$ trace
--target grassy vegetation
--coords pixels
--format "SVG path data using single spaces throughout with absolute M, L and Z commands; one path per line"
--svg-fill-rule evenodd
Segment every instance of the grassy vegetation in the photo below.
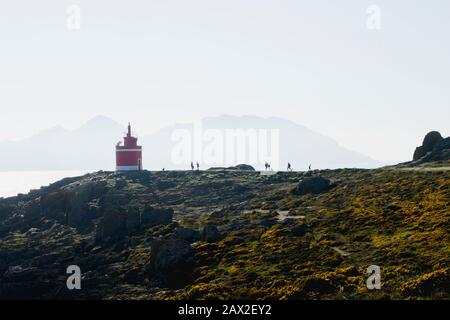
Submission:
M 421 298 L 449 298 L 450 226 L 449 194 L 450 181 L 448 171 L 436 172 L 415 172 L 395 170 L 339 170 L 320 173 L 338 183 L 335 189 L 321 195 L 296 196 L 286 192 L 295 184 L 282 182 L 273 185 L 265 192 L 246 203 L 249 208 L 263 207 L 287 209 L 294 213 L 305 215 L 305 219 L 294 220 L 289 224 L 275 224 L 269 229 L 254 222 L 262 218 L 260 214 L 231 212 L 221 219 L 208 219 L 225 230 L 230 221 L 253 222 L 240 229 L 226 232 L 226 237 L 218 243 L 212 244 L 199 243 L 195 247 L 199 260 L 196 279 L 193 284 L 166 297 L 177 299 L 219 298 L 282 299 L 306 299 L 319 297 L 324 299 Z M 381 267 L 382 290 L 369 291 L 366 286 L 366 268 L 370 265 L 377 265 Z M 291 230 L 302 225 L 307 230 L 304 236 L 295 236 Z M 275 216 L 269 212 L 266 216 Z
M 330 299 L 450 299 L 450 171 L 435 165 L 433 170 L 407 170 L 394 168 L 371 170 L 344 169 L 316 171 L 312 173 L 330 179 L 336 186 L 325 193 L 298 196 L 290 192 L 304 176 L 302 172 L 280 173 L 266 177 L 256 172 L 223 171 L 211 172 L 138 172 L 125 174 L 101 173 L 81 178 L 93 186 L 77 187 L 75 197 L 81 199 L 74 212 L 82 218 L 87 214 L 94 219 L 82 233 L 66 225 L 63 210 L 67 199 L 66 192 L 44 190 L 20 199 L 10 199 L 0 204 L 6 218 L 0 225 L 0 273 L 4 275 L 10 266 L 20 265 L 37 279 L 28 292 L 31 297 L 55 297 L 45 286 L 64 274 L 66 264 L 79 264 L 85 274 L 82 293 L 66 293 L 68 298 L 141 299 Z M 213 243 L 200 241 L 193 244 L 195 259 L 192 277 L 187 285 L 176 289 L 163 287 L 150 271 L 151 243 L 157 239 L 172 239 L 180 226 L 201 230 L 207 223 L 217 226 L 222 235 L 221 240 Z M 145 226 L 107 243 L 92 242 L 96 229 L 89 229 L 109 210 L 127 212 L 131 208 L 139 208 L 148 205 L 174 209 L 174 222 L 167 225 Z M 367 268 L 370 264 L 381 267 L 382 290 L 368 290 L 366 286 Z M 7 279 L 9 288 L 15 288 L 20 274 Z M 42 205 L 49 203 L 43 212 L 34 206 L 40 196 Z M 29 286 L 30 282 L 24 273 L 20 285 Z M 32 235 L 25 233 L 32 227 L 38 227 Z M 83 199 L 89 199 L 88 205 L 84 207 Z M 62 294 L 58 288 L 57 297 Z

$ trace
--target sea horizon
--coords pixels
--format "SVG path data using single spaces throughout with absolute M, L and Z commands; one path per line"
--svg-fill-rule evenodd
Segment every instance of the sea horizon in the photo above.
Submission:
M 90 170 L 86 169 L 84 170 L 44 170 L 22 171 L 0 171 L 0 198 L 6 198 L 16 196 L 19 194 L 26 194 L 32 190 L 39 189 L 64 178 L 81 176 L 88 173 L 94 172 L 99 170 Z

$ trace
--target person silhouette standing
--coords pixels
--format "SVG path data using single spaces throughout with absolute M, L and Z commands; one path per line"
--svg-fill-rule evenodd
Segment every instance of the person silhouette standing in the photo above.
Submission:
M 192 161 L 191 163 L 191 169 L 193 172 L 194 169 L 194 165 Z
M 292 171 L 291 165 L 288 161 L 287 167 L 287 171 Z
M 199 171 L 199 164 L 200 163 L 196 162 L 197 171 Z

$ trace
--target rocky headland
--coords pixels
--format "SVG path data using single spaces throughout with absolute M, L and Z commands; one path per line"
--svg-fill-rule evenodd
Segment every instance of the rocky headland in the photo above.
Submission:
M 415 154 L 413 162 L 418 165 L 427 162 L 438 170 L 407 170 L 395 167 L 370 170 L 346 169 L 299 172 L 280 172 L 267 176 L 248 167 L 202 171 L 146 171 L 125 173 L 99 172 L 75 178 L 68 178 L 29 193 L 0 200 L 0 299 L 172 299 L 361 299 L 450 298 L 450 191 L 450 174 L 448 166 L 447 140 L 433 134 Z M 66 286 L 68 265 L 78 265 L 82 272 L 82 290 L 68 290 Z M 371 290 L 366 288 L 367 268 L 371 265 L 381 266 L 382 290 Z

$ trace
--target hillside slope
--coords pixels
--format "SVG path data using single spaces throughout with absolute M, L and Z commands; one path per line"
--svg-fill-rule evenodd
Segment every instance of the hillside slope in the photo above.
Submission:
M 308 173 L 295 172 L 266 175 L 251 171 L 139 172 L 124 174 L 102 172 L 64 180 L 26 195 L 0 200 L 0 298 L 141 299 L 192 299 L 215 298 L 309 299 L 450 298 L 450 210 L 450 171 L 444 170 L 424 172 L 396 169 L 358 170 L 320 170 Z M 317 194 L 298 195 L 294 192 L 299 180 L 309 175 L 322 177 L 332 182 L 331 189 Z M 82 290 L 69 291 L 66 287 L 66 267 L 73 264 L 80 266 L 83 275 Z M 370 291 L 366 288 L 366 268 L 377 264 L 381 269 L 382 289 Z

